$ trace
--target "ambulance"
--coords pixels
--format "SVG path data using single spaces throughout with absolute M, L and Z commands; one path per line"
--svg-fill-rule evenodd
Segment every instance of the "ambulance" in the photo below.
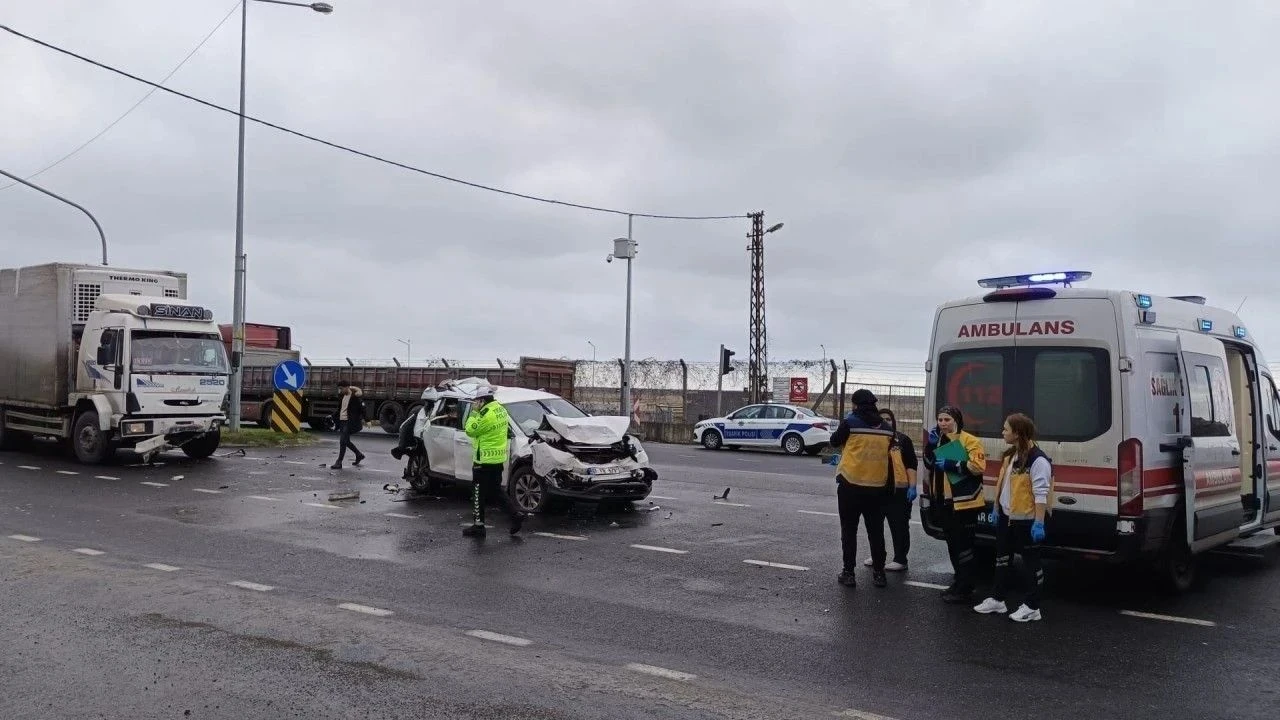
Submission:
M 982 279 L 985 294 L 944 304 L 936 310 L 926 371 L 925 420 L 947 404 L 961 408 L 965 429 L 982 440 L 988 458 L 984 491 L 988 506 L 979 516 L 979 547 L 994 545 L 994 532 L 987 522 L 1005 444 L 1000 437 L 1004 417 L 1023 412 L 1035 420 L 1039 443 L 1053 461 L 1054 483 L 1046 526 L 1045 555 L 1152 565 L 1174 591 L 1185 591 L 1195 582 L 1197 558 L 1206 551 L 1227 549 L 1256 556 L 1280 540 L 1280 401 L 1275 378 L 1249 332 L 1234 312 L 1210 306 L 1199 296 L 1160 297 L 1149 293 L 1072 287 L 1092 276 L 1090 272 L 1070 271 Z M 921 520 L 928 535 L 942 538 L 938 506 L 922 495 Z

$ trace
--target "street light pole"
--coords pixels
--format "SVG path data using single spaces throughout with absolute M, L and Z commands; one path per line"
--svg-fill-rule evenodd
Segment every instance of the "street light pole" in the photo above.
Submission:
M 628 230 L 626 238 L 614 238 L 614 252 L 607 256 L 606 261 L 611 263 L 614 258 L 627 260 L 625 332 L 624 354 L 621 385 L 621 415 L 631 417 L 631 318 L 632 292 L 632 261 L 636 254 L 636 244 L 632 238 L 633 216 L 628 214 Z
M 242 0 L 238 132 L 237 188 L 232 333 L 232 372 L 228 386 L 229 396 L 228 426 L 233 430 L 240 430 L 241 410 L 242 362 L 244 347 L 245 284 L 246 264 L 243 234 L 246 70 L 247 8 L 251 0 Z M 323 14 L 330 14 L 334 8 L 329 4 L 321 2 L 312 3 L 290 2 L 286 0 L 255 0 L 260 2 L 309 8 Z
M 102 266 L 108 266 L 107 243 L 104 231 L 95 217 L 85 208 L 78 204 L 35 184 L 0 169 L 0 174 L 61 201 L 79 210 L 88 216 L 95 226 L 100 236 L 102 255 Z
M 397 343 L 398 342 L 406 346 L 406 366 L 411 366 L 411 338 L 408 340 L 397 339 Z

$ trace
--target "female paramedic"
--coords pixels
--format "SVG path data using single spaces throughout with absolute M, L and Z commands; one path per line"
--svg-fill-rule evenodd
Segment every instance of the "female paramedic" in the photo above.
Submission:
M 985 507 L 982 478 L 986 465 L 985 451 L 979 439 L 963 430 L 964 422 L 962 411 L 954 406 L 945 406 L 937 413 L 937 424 L 929 433 L 924 453 L 926 468 L 931 472 L 928 480 L 932 501 L 938 508 L 938 517 L 943 530 L 954 571 L 954 581 L 942 594 L 942 599 L 949 604 L 972 603 L 974 590 L 975 536 L 979 512 Z
M 1052 488 L 1052 462 L 1035 441 L 1035 424 L 1024 414 L 1012 414 L 1004 422 L 1002 437 L 1010 447 L 1006 450 L 996 489 L 997 501 L 993 504 L 992 516 L 997 542 L 994 585 L 991 596 L 973 608 L 976 612 L 984 614 L 1004 614 L 1008 612 L 1005 600 L 1013 551 L 1021 554 L 1028 589 L 1023 604 L 1009 616 L 1016 622 L 1041 621 L 1040 588 L 1044 581 L 1038 545 L 1045 539 L 1045 517 Z

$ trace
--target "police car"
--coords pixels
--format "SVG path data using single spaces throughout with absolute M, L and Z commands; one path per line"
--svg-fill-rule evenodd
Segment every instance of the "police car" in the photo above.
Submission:
M 769 403 L 744 406 L 724 417 L 702 420 L 693 427 L 694 440 L 709 450 L 717 450 L 723 447 L 736 450 L 739 446 L 780 448 L 789 455 L 817 455 L 828 442 L 838 422 L 821 416 L 806 407 L 795 405 Z

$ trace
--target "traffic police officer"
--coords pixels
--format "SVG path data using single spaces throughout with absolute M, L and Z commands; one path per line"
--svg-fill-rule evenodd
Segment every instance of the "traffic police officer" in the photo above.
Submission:
M 496 497 L 500 498 L 511 519 L 511 534 L 515 536 L 521 529 L 525 517 L 508 494 L 501 491 L 502 478 L 509 452 L 510 419 L 507 409 L 496 400 L 494 388 L 486 385 L 478 389 L 473 402 L 473 408 L 465 423 L 464 431 L 474 445 L 472 498 L 473 510 L 473 525 L 463 530 L 464 535 L 470 537 L 484 537 L 486 533 L 484 522 L 485 505 Z

